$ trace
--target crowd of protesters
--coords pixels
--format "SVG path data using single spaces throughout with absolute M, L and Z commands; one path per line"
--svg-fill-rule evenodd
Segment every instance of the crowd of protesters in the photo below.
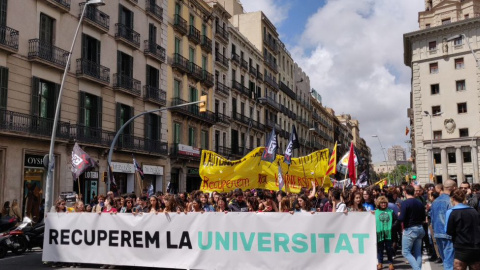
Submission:
M 257 189 L 253 190 L 235 190 L 227 193 L 194 191 L 189 193 L 172 194 L 159 192 L 150 196 L 145 193 L 137 198 L 134 193 L 116 196 L 110 191 L 106 196 L 100 195 L 93 200 L 91 204 L 84 204 L 79 197 L 72 207 L 66 207 L 66 201 L 59 199 L 55 205 L 55 212 L 130 213 L 134 214 L 172 212 L 182 213 L 195 212 L 280 212 L 294 214 L 298 212 L 343 212 L 370 212 L 376 216 L 378 270 L 383 268 L 385 250 L 387 257 L 388 269 L 394 269 L 393 260 L 397 250 L 401 249 L 403 255 L 413 269 L 421 269 L 423 253 L 427 253 L 432 261 L 443 263 L 444 269 L 464 269 L 468 266 L 472 269 L 480 269 L 480 216 L 479 212 L 480 184 L 475 184 L 472 188 L 468 182 L 462 182 L 458 188 L 456 182 L 448 180 L 443 184 L 410 185 L 405 182 L 398 186 L 386 186 L 381 189 L 378 185 L 362 188 L 355 186 L 341 189 L 332 187 L 326 193 L 324 187 L 303 188 L 299 194 Z M 105 264 L 102 268 L 115 268 Z

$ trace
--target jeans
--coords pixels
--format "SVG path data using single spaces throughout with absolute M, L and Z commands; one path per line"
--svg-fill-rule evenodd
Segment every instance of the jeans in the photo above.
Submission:
M 422 240 L 425 235 L 425 231 L 422 226 L 418 225 L 420 226 L 415 226 L 404 229 L 402 240 L 402 254 L 408 261 L 411 266 L 414 270 L 421 270 L 422 266 Z
M 442 238 L 436 238 L 436 241 L 439 253 L 443 261 L 443 265 L 445 270 L 453 270 L 454 258 L 454 250 L 452 241 L 450 239 Z
M 385 241 L 378 242 L 377 245 L 377 256 L 378 262 L 379 264 L 383 264 L 383 260 L 384 254 L 383 252 L 386 248 L 388 261 L 391 265 L 393 262 L 393 255 L 392 240 L 383 240 Z

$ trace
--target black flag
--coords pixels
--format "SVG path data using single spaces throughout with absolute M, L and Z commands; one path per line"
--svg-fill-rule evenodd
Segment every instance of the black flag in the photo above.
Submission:
M 272 129 L 272 133 L 271 134 L 268 142 L 266 146 L 262 155 L 261 160 L 266 160 L 264 161 L 272 162 L 275 160 L 277 151 L 278 150 L 277 135 L 276 137 L 275 129 Z
M 298 137 L 296 133 L 296 129 L 294 125 L 293 124 L 292 132 L 290 135 L 289 142 L 286 148 L 284 156 L 284 162 L 288 164 L 289 166 L 291 163 L 291 159 L 293 154 L 293 150 L 299 148 L 300 145 L 299 144 Z
M 91 167 L 93 167 L 97 166 L 97 164 L 87 153 L 82 150 L 78 144 L 79 143 L 75 143 L 72 153 L 72 167 L 71 169 L 74 179 L 76 179 L 86 170 Z

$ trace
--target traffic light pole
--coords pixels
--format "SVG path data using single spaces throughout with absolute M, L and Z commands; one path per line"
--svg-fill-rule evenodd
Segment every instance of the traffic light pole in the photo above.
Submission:
M 200 110 L 200 112 L 205 112 L 206 110 L 206 103 L 207 105 L 206 98 L 203 97 L 205 96 L 201 96 L 201 99 L 198 101 L 186 103 L 158 109 L 147 111 L 134 116 L 131 118 L 120 127 L 112 141 L 109 151 L 107 162 L 107 178 L 108 176 L 107 183 L 107 192 L 110 191 L 111 185 L 110 187 L 112 177 L 111 172 L 113 172 L 114 171 L 108 168 L 111 168 L 111 162 L 113 153 L 113 149 L 119 137 L 125 128 L 127 126 L 133 121 L 137 118 L 146 114 L 168 110 L 174 108 L 182 107 L 186 106 L 191 105 L 202 103 Z

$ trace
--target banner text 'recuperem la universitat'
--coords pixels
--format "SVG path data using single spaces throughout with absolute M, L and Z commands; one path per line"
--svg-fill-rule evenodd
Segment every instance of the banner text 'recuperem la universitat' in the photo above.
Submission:
M 47 216 L 44 244 L 43 261 L 76 262 L 133 266 L 160 267 L 188 269 L 192 268 L 203 269 L 317 269 L 321 265 L 323 269 L 372 269 L 376 264 L 376 240 L 375 217 L 369 213 L 297 213 L 293 215 L 282 213 L 196 213 L 180 214 L 172 213 L 146 214 L 134 216 L 130 214 L 108 214 L 74 213 L 62 214 L 52 213 Z

